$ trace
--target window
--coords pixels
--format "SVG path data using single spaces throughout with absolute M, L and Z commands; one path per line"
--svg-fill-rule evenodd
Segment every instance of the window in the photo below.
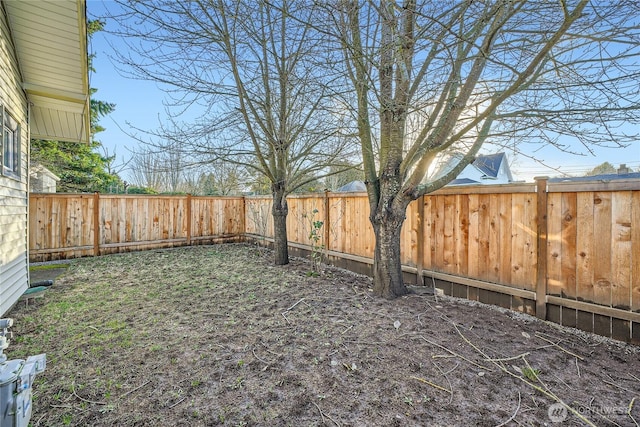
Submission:
M 15 178 L 19 177 L 20 169 L 20 145 L 19 128 L 18 124 L 7 112 L 4 107 L 0 107 L 0 116 L 2 120 L 2 137 L 1 141 L 2 153 L 2 175 L 15 177 Z

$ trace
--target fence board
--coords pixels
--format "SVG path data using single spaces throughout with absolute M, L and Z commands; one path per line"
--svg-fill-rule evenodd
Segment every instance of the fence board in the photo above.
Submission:
M 594 207 L 594 237 L 596 241 L 594 248 L 594 302 L 598 304 L 609 306 L 611 305 L 611 286 L 612 280 L 611 261 L 612 257 L 611 250 L 612 226 L 611 197 L 611 193 L 601 192 L 596 192 L 593 199 Z
M 525 218 L 525 195 L 519 194 L 514 194 L 512 198 L 512 222 L 513 226 L 512 233 L 511 251 L 512 255 L 511 279 L 514 286 L 522 289 L 526 280 L 525 271 L 525 257 L 526 231 L 527 233 Z
M 577 193 L 563 193 L 561 199 L 562 221 L 562 235 L 561 233 L 562 247 L 561 268 L 563 284 L 562 291 L 564 297 L 572 299 L 576 299 L 576 241 L 577 237 L 576 232 L 576 217 Z
M 500 250 L 500 266 L 499 283 L 506 285 L 511 284 L 511 275 L 512 255 L 511 251 L 512 229 L 512 213 L 511 209 L 512 203 L 512 199 L 511 194 L 500 194 L 500 207 L 498 211 L 500 227 L 500 239 L 498 243 Z
M 489 221 L 488 252 L 488 257 L 489 261 L 488 265 L 487 278 L 490 282 L 499 283 L 500 281 L 501 259 L 500 235 L 501 231 L 500 222 L 500 196 L 497 194 L 489 194 L 489 207 L 488 211 L 489 215 Z
M 631 227 L 632 249 L 632 254 L 633 258 L 631 264 L 632 268 L 631 275 L 631 310 L 635 312 L 640 312 L 640 191 L 634 191 L 632 195 L 632 223 Z M 640 338 L 640 322 L 638 322 L 638 335 Z M 634 326 L 634 332 L 636 327 Z
M 468 260 L 468 271 L 469 277 L 473 277 L 480 278 L 479 261 L 479 195 L 475 194 L 471 194 L 469 197 L 468 207 L 469 215 L 469 219 Z
M 612 236 L 612 273 L 613 271 L 611 286 L 611 307 L 627 310 L 631 307 L 631 297 L 630 293 L 631 285 L 631 255 L 632 243 L 631 245 L 632 196 L 630 191 L 620 191 L 612 194 L 612 219 L 613 223 Z
M 562 247 L 562 193 L 552 193 L 548 195 L 547 222 L 547 245 L 548 249 L 547 254 L 547 278 L 548 276 L 547 291 L 547 295 L 562 296 L 563 281 L 562 272 L 562 260 L 563 256 Z
M 418 259 L 418 245 L 420 241 L 418 234 L 422 231 L 420 227 L 421 226 L 418 205 L 422 201 L 419 199 L 409 204 L 406 214 L 406 219 L 402 227 L 401 234 L 401 254 L 402 264 L 416 268 Z
M 423 258 L 423 265 L 425 269 L 434 270 L 435 242 L 434 237 L 435 225 L 435 219 L 432 212 L 434 197 L 432 196 L 424 196 L 423 199 L 424 204 L 423 209 L 424 215 L 422 237 L 422 244 L 424 245 Z
M 590 303 L 594 302 L 595 298 L 594 273 L 594 259 L 595 255 L 594 246 L 594 207 L 593 202 L 595 194 L 591 192 L 577 193 L 577 213 L 576 236 L 576 249 L 577 253 L 576 266 L 576 274 L 577 298 Z

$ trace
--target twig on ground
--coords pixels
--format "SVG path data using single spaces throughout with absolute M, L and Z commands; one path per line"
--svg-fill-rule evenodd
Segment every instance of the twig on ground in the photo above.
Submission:
M 152 381 L 148 380 L 150 381 L 147 381 L 141 385 L 127 392 L 120 396 L 119 395 L 119 399 L 121 399 L 137 391 L 150 383 Z
M 514 360 L 526 357 L 531 353 L 527 352 L 526 352 L 515 356 L 503 358 L 494 358 L 484 359 L 490 362 L 501 362 Z
M 81 408 L 75 407 L 72 405 L 56 405 L 52 404 L 48 406 L 54 408 L 74 409 L 72 410 L 86 411 L 86 410 Z
M 635 391 L 633 391 L 614 383 L 615 382 L 610 382 L 603 379 L 602 380 L 603 384 L 604 383 L 620 389 L 628 392 L 632 394 L 638 393 Z M 611 380 L 614 381 L 612 377 L 608 375 Z
M 538 380 L 543 387 L 538 386 L 525 378 L 512 372 L 502 365 L 497 362 L 491 362 L 503 372 L 519 380 L 564 406 L 567 410 L 576 416 L 587 425 L 593 427 L 597 426 L 574 408 L 569 405 L 551 391 L 542 380 L 538 376 Z M 453 326 L 461 337 L 466 342 L 480 354 L 487 359 L 489 357 L 484 352 L 464 336 L 456 324 L 454 322 Z M 532 369 L 527 360 L 523 358 L 524 361 L 530 369 Z
M 502 423 L 499 424 L 495 427 L 502 427 L 514 420 L 520 408 L 521 404 L 521 395 L 519 391 L 518 393 L 518 403 L 516 408 L 515 411 L 511 417 Z
M 254 349 L 252 347 L 252 353 L 255 358 L 263 363 L 268 365 L 270 363 L 266 361 L 257 356 Z
M 634 397 L 630 402 L 629 406 L 628 407 L 627 414 L 632 421 L 633 421 L 636 426 L 637 427 L 640 425 L 638 423 L 632 415 L 632 411 L 634 403 L 636 399 L 636 397 Z
M 542 336 L 541 335 L 541 334 L 537 332 L 536 331 L 535 336 L 549 343 L 553 346 L 568 354 L 573 356 L 581 360 L 583 362 L 584 358 L 568 350 L 554 342 Z
M 590 399 L 589 406 L 583 405 L 576 401 L 573 402 L 573 405 L 577 407 L 582 414 L 588 410 L 591 414 L 597 415 L 611 425 L 619 427 L 623 427 L 622 426 L 606 416 L 599 410 L 593 408 L 593 404 L 594 398 Z
M 575 362 L 577 370 L 577 373 L 578 377 L 581 377 L 580 370 L 578 362 L 578 360 L 579 359 L 575 358 Z
M 353 325 L 351 325 L 341 332 L 342 336 L 343 335 L 348 331 L 353 328 Z
M 316 407 L 318 410 L 321 416 L 322 423 L 324 426 L 325 422 L 324 415 L 322 411 L 319 407 L 315 402 L 312 402 Z
M 460 364 L 460 362 L 458 361 L 455 366 L 448 371 L 442 374 L 445 375 L 446 375 L 452 372 L 456 369 L 457 369 Z M 435 365 L 435 362 L 434 363 Z
M 430 344 L 442 349 L 448 352 L 454 356 L 466 361 L 471 364 L 485 370 L 490 371 L 490 369 L 463 356 L 443 346 L 428 339 L 423 336 L 418 336 L 422 339 Z
M 288 324 L 291 324 L 287 317 L 286 318 L 285 312 L 282 312 L 281 314 Z
M 433 364 L 438 370 L 444 378 L 445 378 L 449 385 L 449 394 L 450 396 L 448 404 L 451 404 L 453 400 L 453 392 L 452 394 L 453 389 L 452 384 L 448 377 L 447 376 L 437 364 L 433 360 L 432 362 Z M 452 371 L 459 366 L 459 362 L 458 362 L 455 367 L 451 370 L 446 373 L 448 373 Z
M 284 356 L 283 355 L 279 353 L 269 350 L 271 349 L 265 348 L 265 352 L 266 350 L 267 352 L 277 356 L 280 357 Z
M 83 398 L 78 395 L 75 390 L 75 383 L 72 383 L 72 393 L 76 398 L 87 403 L 99 405 L 106 405 L 107 403 L 108 402 L 93 401 Z
M 305 298 L 302 298 L 299 300 L 294 304 L 290 307 L 283 312 L 287 312 L 291 310 L 297 306 L 297 305 L 305 300 Z
M 320 413 L 322 420 L 323 425 L 325 422 L 324 418 L 325 416 L 330 420 L 337 426 L 340 427 L 340 424 L 336 421 L 330 416 L 328 414 L 324 414 L 323 412 L 318 405 L 314 402 L 312 402 L 316 407 Z
M 186 396 L 184 397 L 171 405 L 168 407 L 169 409 L 174 407 L 181 403 L 185 400 L 186 400 L 187 397 Z
M 410 378 L 422 382 L 442 391 L 449 393 L 451 396 L 452 392 L 453 391 L 447 389 L 432 382 L 423 378 L 416 377 L 414 376 L 410 376 Z

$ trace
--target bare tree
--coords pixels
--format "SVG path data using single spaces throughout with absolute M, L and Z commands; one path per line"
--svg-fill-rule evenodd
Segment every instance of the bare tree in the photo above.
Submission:
M 564 151 L 590 150 L 593 145 L 623 146 L 637 138 L 637 134 L 625 134 L 623 124 L 638 124 L 640 100 L 638 88 L 640 40 L 639 30 L 640 2 L 628 0 L 605 2 L 585 0 L 503 0 L 438 2 L 410 0 L 342 0 L 327 5 L 325 34 L 335 36 L 344 55 L 345 74 L 352 91 L 370 206 L 370 217 L 376 236 L 374 275 L 374 293 L 389 298 L 405 294 L 400 261 L 400 232 L 409 202 L 447 184 L 467 166 L 486 142 L 510 147 L 517 143 L 552 144 Z M 458 163 L 445 174 L 433 176 L 430 172 L 441 155 L 455 150 L 463 153 Z
M 219 161 L 215 163 L 199 176 L 198 185 L 200 193 L 206 195 L 237 195 L 241 194 L 248 177 L 243 167 L 239 165 L 226 162 Z
M 159 131 L 159 135 L 170 145 L 177 143 L 189 157 L 204 162 L 222 161 L 243 166 L 266 177 L 270 183 L 273 200 L 273 208 L 276 264 L 288 264 L 286 221 L 288 210 L 286 196 L 311 180 L 320 178 L 327 165 L 334 164 L 336 159 L 348 157 L 349 139 L 338 137 L 342 126 L 329 96 L 331 92 L 331 73 L 320 72 L 318 59 L 328 57 L 325 42 L 310 24 L 317 11 L 312 2 L 285 0 L 276 7 L 266 0 L 212 0 L 136 2 L 118 1 L 124 12 L 117 16 L 122 30 L 119 34 L 129 38 L 129 52 L 120 52 L 119 59 L 134 76 L 166 84 L 174 89 L 173 107 L 180 109 L 198 108 L 202 115 L 196 122 L 183 123 L 176 119 Z
M 164 162 L 158 153 L 150 149 L 142 149 L 134 154 L 131 159 L 130 169 L 134 185 L 149 188 L 159 192 L 164 191 L 165 187 L 166 177 L 164 171 Z

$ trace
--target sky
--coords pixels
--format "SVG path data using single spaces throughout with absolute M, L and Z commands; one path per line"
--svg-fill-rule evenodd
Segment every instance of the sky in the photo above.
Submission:
M 165 96 L 161 88 L 152 82 L 130 79 L 119 74 L 114 58 L 114 48 L 123 49 L 123 45 L 116 37 L 105 31 L 96 33 L 90 42 L 90 53 L 95 53 L 94 66 L 96 72 L 90 74 L 90 86 L 98 90 L 94 97 L 99 100 L 116 104 L 115 111 L 100 120 L 100 124 L 107 130 L 94 136 L 111 155 L 117 154 L 116 166 L 125 164 L 132 156 L 132 152 L 139 148 L 139 143 L 133 135 L 140 134 L 134 129 L 155 130 L 166 115 L 163 103 Z M 594 148 L 594 155 L 579 156 L 562 153 L 553 147 L 549 147 L 533 152 L 525 153 L 536 157 L 554 169 L 547 168 L 512 150 L 506 150 L 515 180 L 531 181 L 536 176 L 558 176 L 560 171 L 566 174 L 578 176 L 583 175 L 604 162 L 608 162 L 617 167 L 623 163 L 635 171 L 640 169 L 640 141 L 625 148 Z M 105 8 L 112 8 L 115 4 L 109 1 L 88 0 L 87 5 L 89 20 L 104 15 Z M 131 179 L 127 171 L 123 170 L 120 174 L 124 180 Z M 106 26 L 107 30 L 116 24 L 108 20 Z

